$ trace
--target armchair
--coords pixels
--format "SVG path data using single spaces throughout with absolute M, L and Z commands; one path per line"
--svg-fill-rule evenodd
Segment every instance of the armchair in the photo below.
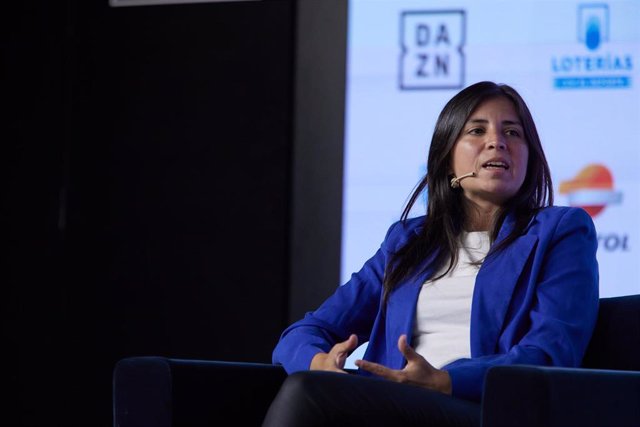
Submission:
M 597 324 L 581 368 L 560 368 L 536 366 L 501 366 L 490 369 L 486 377 L 482 405 L 482 427 L 569 426 L 593 427 L 614 426 L 640 426 L 640 294 L 622 297 L 601 298 Z
M 558 368 L 520 365 L 493 367 L 487 374 L 482 404 L 482 427 L 567 426 L 640 426 L 640 295 L 601 298 L 598 322 L 581 368 Z M 286 375 L 282 367 L 264 363 L 244 363 L 213 361 L 185 360 L 151 356 L 124 358 L 116 364 L 113 375 L 113 405 L 114 427 L 154 427 L 224 425 L 231 420 L 234 425 L 259 426 Z

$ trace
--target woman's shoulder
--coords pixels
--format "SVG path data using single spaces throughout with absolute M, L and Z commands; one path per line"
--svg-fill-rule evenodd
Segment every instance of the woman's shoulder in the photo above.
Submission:
M 554 219 L 558 220 L 567 216 L 573 218 L 588 219 L 590 220 L 591 218 L 587 212 L 583 208 L 570 206 L 561 206 L 555 205 L 553 206 L 549 206 L 542 209 L 536 214 L 536 218 L 541 219 Z
M 396 251 L 406 244 L 411 239 L 422 231 L 425 221 L 426 216 L 418 216 L 394 222 L 388 229 L 384 242 L 384 246 L 391 251 Z
M 388 231 L 388 235 L 398 235 L 409 234 L 413 233 L 416 234 L 420 232 L 424 226 L 425 222 L 426 216 L 422 215 L 423 216 L 419 216 L 396 221 L 390 226 Z
M 555 228 L 559 226 L 563 228 L 567 227 L 571 228 L 583 226 L 590 228 L 594 227 L 593 221 L 590 215 L 583 209 L 579 207 L 565 206 L 549 206 L 537 212 L 532 221 L 532 225 L 536 224 L 545 228 L 550 227 Z

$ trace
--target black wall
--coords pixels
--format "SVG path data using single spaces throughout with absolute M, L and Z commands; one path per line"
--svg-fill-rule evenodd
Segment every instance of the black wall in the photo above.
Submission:
M 289 320 L 290 240 L 293 138 L 295 23 L 296 5 L 290 0 L 110 8 L 106 1 L 71 0 L 42 2 L 12 2 L 2 15 L 2 94 L 5 110 L 2 140 L 2 314 L 3 382 L 11 397 L 0 421 L 1 425 L 111 425 L 111 372 L 118 358 L 138 355 L 269 362 L 273 345 Z

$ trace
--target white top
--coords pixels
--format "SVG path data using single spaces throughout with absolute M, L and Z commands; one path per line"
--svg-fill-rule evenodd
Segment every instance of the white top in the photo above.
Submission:
M 490 249 L 490 240 L 488 232 L 462 232 L 461 237 L 461 245 L 458 251 L 458 262 L 447 275 L 435 281 L 428 280 L 422 285 L 417 304 L 416 319 L 414 326 L 412 343 L 415 350 L 436 368 L 440 368 L 448 363 L 458 359 L 470 357 L 470 325 L 471 303 L 475 281 L 480 266 L 471 264 L 475 261 L 482 261 Z M 441 274 L 448 264 L 436 275 Z

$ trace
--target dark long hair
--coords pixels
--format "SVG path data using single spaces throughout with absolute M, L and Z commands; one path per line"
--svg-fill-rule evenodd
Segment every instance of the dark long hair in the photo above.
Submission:
M 498 211 L 490 232 L 491 242 L 495 240 L 506 215 L 511 212 L 515 215 L 515 226 L 510 234 L 490 251 L 489 256 L 505 248 L 522 233 L 535 213 L 542 208 L 553 204 L 553 192 L 550 172 L 532 116 L 525 102 L 515 89 L 507 85 L 484 81 L 472 85 L 462 90 L 447 103 L 438 117 L 430 146 L 427 163 L 427 173 L 417 185 L 403 211 L 401 218 L 405 222 L 413 206 L 423 192 L 428 191 L 426 219 L 422 231 L 395 254 L 387 266 L 384 279 L 384 300 L 404 280 L 420 273 L 418 269 L 429 255 L 435 253 L 435 271 L 440 270 L 449 259 L 449 266 L 439 277 L 444 276 L 457 262 L 458 239 L 466 220 L 466 213 L 462 191 L 450 187 L 451 153 L 470 114 L 484 101 L 498 97 L 504 97 L 512 102 L 522 124 L 529 151 L 527 169 L 525 179 L 519 191 Z

